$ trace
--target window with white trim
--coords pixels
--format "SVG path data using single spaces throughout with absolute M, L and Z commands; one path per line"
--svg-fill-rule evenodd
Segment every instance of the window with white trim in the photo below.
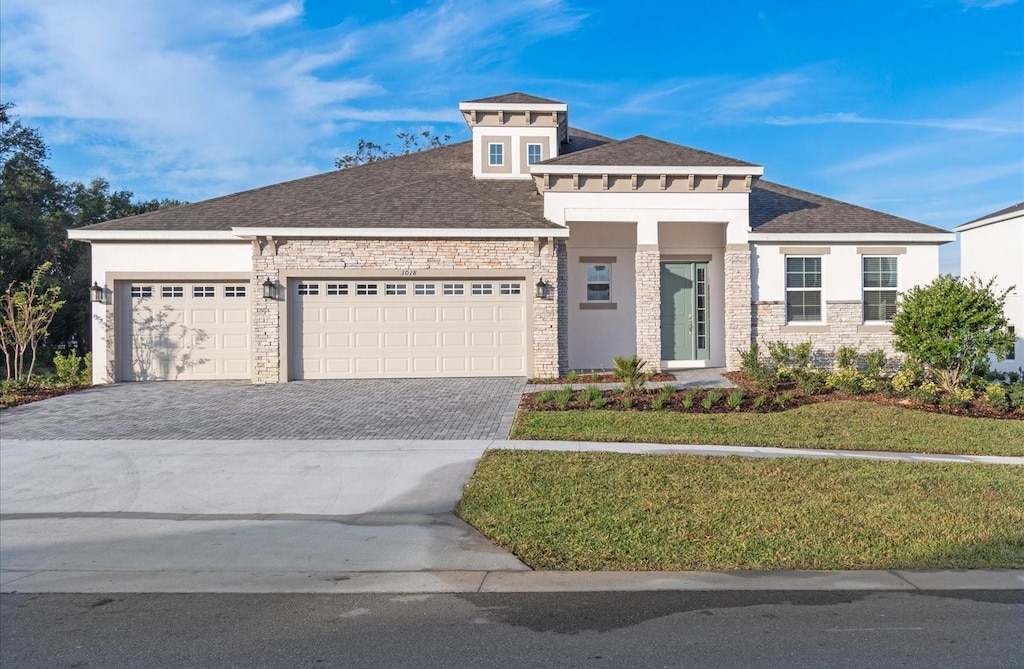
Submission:
M 464 295 L 464 284 L 458 283 L 443 283 L 443 295 Z
M 429 296 L 435 295 L 436 288 L 434 284 L 427 283 L 425 284 L 418 283 L 414 285 L 414 295 Z
M 586 296 L 586 302 L 611 302 L 611 264 L 607 263 L 599 263 L 591 264 L 585 264 Z
M 890 322 L 896 311 L 898 276 L 897 256 L 866 256 L 862 258 L 863 270 L 862 278 L 863 292 L 863 321 L 868 322 Z
M 1006 354 L 1005 360 L 1015 360 L 1016 342 L 1015 326 L 1011 325 L 1008 328 L 1008 332 L 1014 340 L 1010 345 Z
M 403 296 L 407 294 L 407 289 L 406 284 L 402 283 L 395 284 L 389 283 L 385 285 L 385 294 L 393 296 Z
M 504 151 L 504 145 L 501 143 L 488 143 L 488 165 L 493 167 L 504 166 L 504 161 L 503 153 Z
M 132 298 L 151 298 L 153 294 L 153 290 L 152 286 L 139 286 L 133 285 L 130 292 Z
M 490 283 L 472 283 L 472 295 L 493 295 L 493 285 Z
M 363 296 L 374 296 L 378 295 L 378 285 L 374 283 L 356 283 L 356 295 Z
M 326 287 L 327 295 L 330 296 L 347 296 L 349 293 L 349 288 L 347 283 L 327 283 Z
M 302 295 L 315 296 L 319 295 L 319 283 L 299 283 L 297 289 L 298 295 Z
M 538 143 L 527 143 L 527 164 L 531 165 L 542 161 L 542 145 Z
M 210 298 L 215 297 L 215 290 L 214 286 L 193 286 L 192 291 L 192 298 Z
M 243 285 L 244 286 L 225 286 L 224 291 L 224 296 L 227 298 L 244 298 L 247 294 L 247 287 Z
M 161 298 L 182 298 L 184 293 L 182 286 L 161 286 Z
M 822 257 L 816 257 L 786 257 L 786 322 L 822 322 Z
M 501 283 L 499 287 L 499 293 L 502 295 L 521 295 L 521 283 Z

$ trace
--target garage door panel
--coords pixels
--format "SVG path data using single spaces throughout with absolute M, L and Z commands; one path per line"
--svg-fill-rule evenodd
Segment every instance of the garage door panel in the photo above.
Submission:
M 244 293 L 245 288 L 226 290 L 227 284 L 208 281 L 191 283 L 169 280 L 155 280 L 120 284 L 119 300 L 127 312 L 121 320 L 118 349 L 119 363 L 118 379 L 128 380 L 251 379 L 250 326 L 249 301 L 226 297 L 226 293 Z
M 290 295 L 291 360 L 319 359 L 324 362 L 316 368 L 306 363 L 291 366 L 291 378 L 339 378 L 524 374 L 527 367 L 525 295 L 499 291 L 499 280 L 439 280 L 426 278 L 410 282 L 382 278 L 366 284 L 349 279 L 297 280 L 291 285 L 320 285 L 319 294 Z M 349 295 L 328 295 L 322 286 L 353 285 Z M 326 311 L 327 317 L 310 318 L 306 312 Z

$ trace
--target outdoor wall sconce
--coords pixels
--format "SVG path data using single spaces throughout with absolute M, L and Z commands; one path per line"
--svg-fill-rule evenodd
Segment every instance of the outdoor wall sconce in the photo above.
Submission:
M 278 291 L 276 283 L 268 277 L 262 284 L 263 292 L 263 299 L 276 300 L 278 297 Z
M 90 290 L 91 301 L 94 303 L 105 303 L 105 289 L 96 282 L 94 280 L 94 283 Z
M 546 299 L 549 293 L 550 285 L 543 280 L 544 279 L 539 279 L 535 286 L 535 296 L 540 299 Z

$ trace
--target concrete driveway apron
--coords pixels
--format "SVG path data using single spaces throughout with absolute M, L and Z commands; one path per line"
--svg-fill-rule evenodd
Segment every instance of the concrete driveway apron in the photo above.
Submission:
M 236 384 L 137 384 L 100 388 L 0 412 L 0 588 L 4 591 L 124 591 L 138 577 L 149 591 L 190 591 L 199 581 L 205 591 L 316 590 L 324 581 L 348 579 L 345 574 L 375 572 L 460 572 L 527 569 L 516 558 L 496 547 L 452 513 L 475 464 L 492 439 L 506 437 L 505 415 L 520 395 L 522 379 L 468 381 L 464 379 L 390 384 L 373 396 L 372 383 L 324 382 L 261 388 Z M 302 438 L 220 438 L 229 422 L 245 434 L 281 435 L 286 425 L 306 428 Z M 466 413 L 452 397 L 474 393 L 488 395 L 492 406 Z M 341 416 L 362 403 L 374 419 L 345 420 Z M 485 438 L 446 437 L 423 441 L 423 434 L 487 434 Z M 93 437 L 98 429 L 107 430 L 107 439 L 68 438 L 73 431 Z M 178 429 L 202 439 L 171 436 Z M 222 416 L 225 421 L 197 418 L 196 414 Z M 271 406 L 272 421 L 261 416 Z

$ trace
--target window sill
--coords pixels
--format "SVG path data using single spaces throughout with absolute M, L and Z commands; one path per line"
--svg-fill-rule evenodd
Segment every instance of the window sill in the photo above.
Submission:
M 611 302 L 585 302 L 579 304 L 579 310 L 617 310 L 617 303 Z
M 830 327 L 826 324 L 818 322 L 820 323 L 810 323 L 804 324 L 798 323 L 794 323 L 783 325 L 780 329 L 782 333 L 825 333 L 830 331 Z
M 887 333 L 891 331 L 891 324 L 884 322 L 868 322 L 858 326 L 857 331 L 859 334 L 882 333 Z

